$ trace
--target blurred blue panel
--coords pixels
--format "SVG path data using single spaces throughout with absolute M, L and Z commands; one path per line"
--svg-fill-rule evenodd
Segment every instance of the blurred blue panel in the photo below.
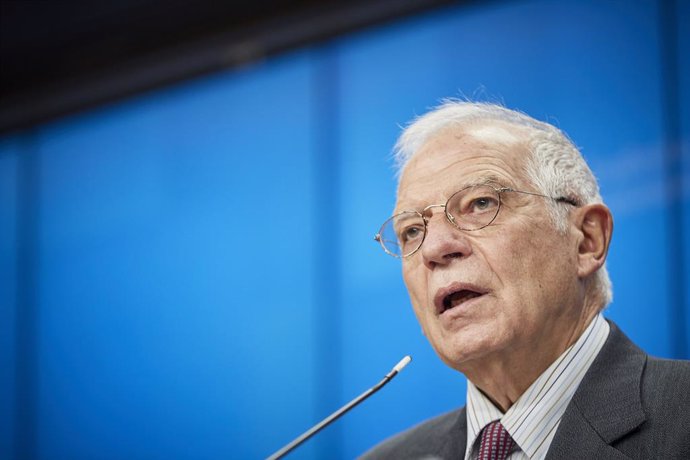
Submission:
M 16 402 L 15 396 L 16 374 L 16 316 L 18 279 L 17 274 L 17 245 L 19 170 L 19 159 L 22 152 L 20 138 L 7 138 L 0 141 L 0 371 L 0 458 L 12 458 L 15 449 L 14 440 L 16 432 L 14 422 Z
M 39 131 L 41 189 L 39 359 L 39 457 L 52 459 L 129 458 L 263 458 L 313 421 L 313 349 L 311 239 L 311 171 L 310 64 L 303 54 L 294 54 L 243 71 L 208 78 L 54 124 Z
M 682 228 L 683 232 L 681 244 L 684 251 L 683 264 L 684 276 L 682 283 L 684 287 L 685 317 L 685 337 L 686 341 L 685 348 L 686 354 L 685 359 L 690 359 L 690 2 L 680 0 L 675 2 L 677 10 L 676 22 L 678 29 L 677 37 L 678 41 L 677 55 L 678 63 L 678 80 L 679 84 L 678 105 L 680 112 L 680 154 L 680 167 L 678 171 L 681 176 L 681 188 L 679 196 L 682 204 Z
M 449 96 L 496 100 L 562 127 L 573 137 L 602 179 L 602 188 L 616 215 L 616 228 L 610 262 L 617 297 L 608 314 L 621 323 L 627 333 L 652 353 L 668 356 L 671 344 L 666 338 L 669 325 L 666 212 L 661 132 L 659 57 L 659 35 L 656 2 L 603 2 L 593 1 L 563 1 L 495 2 L 486 6 L 450 8 L 357 36 L 342 45 L 342 146 L 343 220 L 352 219 L 350 230 L 342 243 L 344 307 L 344 388 L 360 389 L 406 353 L 413 354 L 414 362 L 388 390 L 344 421 L 347 446 L 342 458 L 353 457 L 385 436 L 430 416 L 464 404 L 464 378 L 446 369 L 432 353 L 417 325 L 402 286 L 398 264 L 384 255 L 371 239 L 381 222 L 389 215 L 394 203 L 395 180 L 387 157 L 402 124 Z

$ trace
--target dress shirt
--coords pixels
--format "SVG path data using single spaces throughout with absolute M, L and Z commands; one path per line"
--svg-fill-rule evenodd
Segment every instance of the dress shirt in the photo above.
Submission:
M 610 328 L 600 313 L 594 319 L 578 340 L 547 368 L 506 412 L 502 413 L 475 385 L 468 381 L 467 390 L 467 444 L 465 459 L 472 460 L 477 458 L 480 443 L 475 442 L 481 431 L 486 425 L 495 420 L 499 419 L 518 446 L 508 458 L 509 460 L 541 459 L 545 457 L 567 406 L 570 402 L 580 382 L 606 341 Z

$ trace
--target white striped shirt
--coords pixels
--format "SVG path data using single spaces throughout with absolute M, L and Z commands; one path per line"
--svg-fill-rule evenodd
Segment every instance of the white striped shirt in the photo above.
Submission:
M 504 414 L 468 380 L 467 389 L 467 444 L 465 460 L 477 459 L 480 444 L 476 441 L 483 427 L 495 420 L 499 419 L 518 446 L 508 458 L 509 460 L 541 459 L 545 457 L 565 410 L 586 372 L 603 346 L 608 336 L 610 327 L 599 313 L 576 342 L 548 367 Z

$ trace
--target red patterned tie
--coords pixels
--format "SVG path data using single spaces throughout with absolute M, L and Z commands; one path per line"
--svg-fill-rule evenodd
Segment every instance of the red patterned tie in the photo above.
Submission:
M 500 422 L 497 420 L 486 426 L 482 431 L 480 450 L 478 460 L 505 460 L 515 445 L 515 442 Z

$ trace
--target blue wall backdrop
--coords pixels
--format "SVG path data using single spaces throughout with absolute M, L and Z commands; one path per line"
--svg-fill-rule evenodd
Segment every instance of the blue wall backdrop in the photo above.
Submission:
M 689 358 L 690 312 L 690 1 L 502 1 L 446 8 L 285 54 L 245 68 L 202 78 L 63 119 L 0 140 L 0 457 L 30 459 L 170 459 L 263 458 L 378 380 L 405 354 L 413 355 L 413 364 L 389 387 L 297 451 L 293 458 L 350 459 L 398 430 L 465 403 L 465 380 L 439 362 L 419 330 L 401 281 L 399 263 L 383 254 L 371 237 L 393 208 L 395 181 L 389 154 L 402 125 L 449 95 L 494 100 L 560 126 L 579 144 L 598 178 L 617 222 L 609 262 L 616 298 L 607 312 L 643 349 L 660 356 Z

